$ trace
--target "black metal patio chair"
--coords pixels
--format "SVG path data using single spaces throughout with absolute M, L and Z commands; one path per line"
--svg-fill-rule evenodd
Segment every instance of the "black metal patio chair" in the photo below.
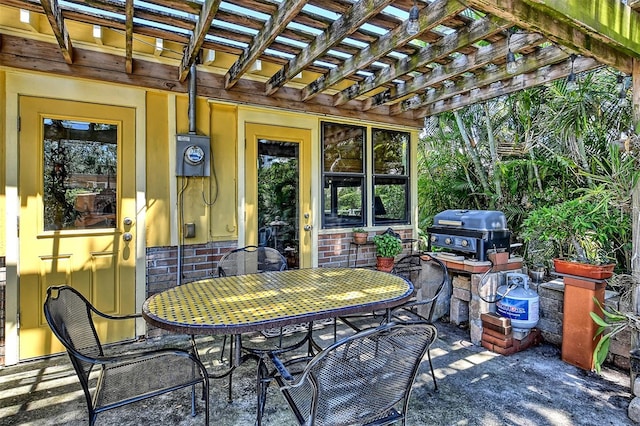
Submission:
M 388 317 L 392 320 L 404 321 L 408 319 L 419 320 L 433 324 L 437 300 L 449 283 L 448 269 L 444 263 L 435 257 L 428 254 L 414 254 L 405 256 L 397 261 L 392 272 L 412 282 L 414 286 L 414 295 L 411 300 L 393 309 Z M 430 368 L 436 390 L 437 384 L 430 352 L 427 352 Z M 387 321 L 385 316 L 383 322 Z
M 285 257 L 278 251 L 274 248 L 250 245 L 229 251 L 220 260 L 218 264 L 218 274 L 220 277 L 233 276 L 254 273 L 260 273 L 270 271 L 282 271 L 287 269 L 287 262 Z M 221 353 L 221 361 L 223 356 L 228 335 L 224 335 Z M 278 334 L 282 339 L 282 328 Z
M 301 425 L 384 425 L 400 421 L 405 424 L 411 389 L 424 354 L 437 337 L 437 330 L 433 325 L 422 322 L 406 323 L 389 323 L 362 331 L 341 340 L 323 350 L 312 358 L 304 358 L 283 362 L 275 355 L 270 355 L 276 369 L 275 378 L 288 404 Z
M 232 276 L 253 273 L 257 273 L 269 271 L 281 271 L 287 269 L 287 262 L 283 255 L 275 249 L 269 247 L 247 246 L 229 251 L 221 258 L 218 264 L 218 276 Z
M 113 316 L 100 312 L 78 291 L 68 286 L 53 286 L 48 288 L 44 308 L 44 315 L 52 331 L 66 349 L 81 384 L 87 403 L 90 425 L 94 424 L 99 413 L 105 411 L 187 387 L 192 387 L 192 415 L 195 416 L 195 386 L 202 383 L 205 406 L 205 424 L 209 425 L 209 380 L 205 367 L 193 353 L 180 349 L 163 349 L 112 354 L 106 352 L 99 339 L 94 321 L 94 315 L 110 321 L 130 320 L 140 317 L 140 314 Z M 94 373 L 97 373 L 97 381 L 93 382 Z

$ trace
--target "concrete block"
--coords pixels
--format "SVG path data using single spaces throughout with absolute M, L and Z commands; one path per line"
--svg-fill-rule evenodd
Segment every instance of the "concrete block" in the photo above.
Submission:
M 461 300 L 467 301 L 467 302 L 471 300 L 471 294 L 470 290 L 461 289 L 461 288 L 454 287 L 452 293 L 453 297 L 457 298 Z
M 482 334 L 483 330 L 481 321 L 478 319 L 470 319 L 469 323 L 470 337 L 471 342 L 475 345 L 480 346 L 482 339 Z
M 459 275 L 455 275 L 452 280 L 452 284 L 453 288 L 458 288 L 471 291 L 471 281 L 469 277 L 467 276 Z
M 468 302 L 456 298 L 452 298 L 450 304 L 450 322 L 454 324 L 459 325 L 465 322 L 469 321 L 469 307 Z

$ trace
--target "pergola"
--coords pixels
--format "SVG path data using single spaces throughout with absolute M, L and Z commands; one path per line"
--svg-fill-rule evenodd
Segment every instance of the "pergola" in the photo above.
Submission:
M 623 76 L 632 76 L 636 123 L 640 101 L 640 0 L 281 0 L 219 0 L 189 1 L 167 0 L 0 0 L 0 65 L 10 67 L 184 93 L 188 91 L 190 71 L 197 69 L 197 95 L 214 99 L 421 128 L 426 117 L 606 65 L 616 68 Z

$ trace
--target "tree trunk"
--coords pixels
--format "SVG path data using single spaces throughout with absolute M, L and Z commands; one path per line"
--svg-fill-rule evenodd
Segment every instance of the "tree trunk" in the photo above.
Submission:
M 476 170 L 479 179 L 485 193 L 486 194 L 491 194 L 491 190 L 488 183 L 486 176 L 485 171 L 478 156 L 476 151 L 471 144 L 468 134 L 460 116 L 458 112 L 454 111 L 454 115 L 460 133 L 466 147 L 468 155 L 470 156 Z
M 501 180 L 499 170 L 499 158 L 497 153 L 491 120 L 487 103 L 483 105 L 484 109 L 484 113 L 486 124 L 488 139 L 492 161 L 493 179 L 498 201 L 500 202 L 502 199 L 501 184 Z

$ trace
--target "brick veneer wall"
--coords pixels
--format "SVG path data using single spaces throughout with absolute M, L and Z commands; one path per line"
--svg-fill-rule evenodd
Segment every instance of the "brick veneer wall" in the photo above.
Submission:
M 182 267 L 182 283 L 185 283 L 209 277 L 217 276 L 217 265 L 219 260 L 227 251 L 237 248 L 237 241 L 224 241 L 222 242 L 211 242 L 203 244 L 185 246 L 181 247 Z M 147 297 L 173 287 L 177 286 L 178 262 L 178 248 L 174 246 L 168 247 L 148 247 L 146 257 L 146 289 Z M 148 326 L 147 337 L 153 337 L 165 334 L 163 330 Z
M 323 267 L 375 267 L 376 261 L 376 252 L 372 240 L 375 233 L 370 232 L 367 244 L 358 246 L 351 244 L 352 240 L 352 231 L 343 232 L 327 233 L 319 235 L 318 240 L 318 266 Z M 395 230 L 400 235 L 402 239 L 409 239 L 413 238 L 413 233 L 411 229 Z M 408 254 L 411 250 L 411 244 L 405 242 L 403 254 Z M 357 265 L 355 264 L 356 256 L 356 250 L 358 250 L 357 257 Z

